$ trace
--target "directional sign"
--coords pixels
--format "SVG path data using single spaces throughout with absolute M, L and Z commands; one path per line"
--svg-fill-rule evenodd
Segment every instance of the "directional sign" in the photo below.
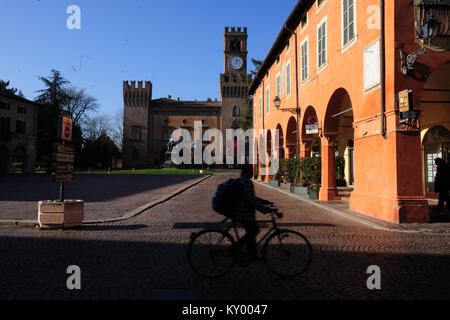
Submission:
M 317 124 L 313 124 L 315 125 L 306 125 L 306 134 L 318 134 L 319 132 L 319 125 Z
M 75 150 L 73 146 L 69 145 L 59 144 L 61 143 L 55 143 L 53 146 L 53 151 L 57 153 L 74 153 Z
M 73 174 L 62 174 L 56 173 L 53 177 L 54 182 L 69 182 L 73 181 Z
M 55 160 L 57 162 L 68 163 L 73 164 L 74 162 L 74 154 L 72 153 L 57 153 L 53 155 L 53 160 Z
M 73 173 L 73 168 L 74 170 L 73 164 L 67 163 L 53 163 L 52 166 L 54 172 L 59 173 L 63 173 L 67 174 L 69 173 Z

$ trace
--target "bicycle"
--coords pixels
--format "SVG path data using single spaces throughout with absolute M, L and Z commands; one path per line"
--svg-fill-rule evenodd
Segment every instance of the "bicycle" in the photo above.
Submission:
M 218 278 L 231 271 L 235 263 L 239 263 L 239 258 L 234 249 L 239 237 L 237 223 L 230 218 L 227 218 L 219 223 L 224 224 L 231 221 L 231 225 L 225 229 L 216 228 L 204 229 L 191 234 L 187 252 L 189 264 L 193 271 L 202 276 L 208 278 Z M 307 270 L 311 263 L 312 259 L 312 246 L 305 236 L 296 231 L 286 229 L 282 229 L 278 227 L 276 218 L 282 218 L 283 214 L 274 205 L 271 214 L 271 220 L 264 220 L 256 222 L 271 222 L 272 226 L 268 232 L 257 242 L 257 247 L 262 249 L 262 259 L 267 267 L 274 273 L 282 277 L 294 277 L 301 274 Z M 235 239 L 230 232 L 233 228 L 235 235 Z

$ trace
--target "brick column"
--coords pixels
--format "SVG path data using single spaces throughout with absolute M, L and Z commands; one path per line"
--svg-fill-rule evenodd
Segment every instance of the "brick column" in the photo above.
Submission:
M 322 185 L 320 189 L 319 195 L 319 199 L 327 201 L 330 200 L 340 200 L 337 196 L 336 181 L 336 171 L 335 148 L 334 143 L 336 138 L 336 134 L 331 136 L 323 136 L 321 140 L 322 160 L 322 175 Z

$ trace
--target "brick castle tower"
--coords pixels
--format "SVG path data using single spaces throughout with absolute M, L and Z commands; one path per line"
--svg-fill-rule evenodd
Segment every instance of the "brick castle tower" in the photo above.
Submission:
M 248 96 L 247 71 L 247 28 L 225 27 L 224 44 L 225 48 L 224 53 L 224 73 L 220 75 L 220 89 L 222 104 L 222 129 L 225 135 L 225 130 L 231 128 L 236 128 L 236 121 L 241 115 L 245 108 L 245 97 Z

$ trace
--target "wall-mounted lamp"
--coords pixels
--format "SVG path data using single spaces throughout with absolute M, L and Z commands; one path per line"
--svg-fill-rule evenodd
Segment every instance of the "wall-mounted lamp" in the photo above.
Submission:
M 402 72 L 403 74 L 407 75 L 409 71 L 414 70 L 414 65 L 417 59 L 420 55 L 425 54 L 428 47 L 430 47 L 433 40 L 438 34 L 440 27 L 440 22 L 435 19 L 432 14 L 429 20 L 425 20 L 422 26 L 423 38 L 423 47 L 408 55 L 404 56 L 401 50 Z
M 276 109 L 281 111 L 284 112 L 290 112 L 294 114 L 296 114 L 297 110 L 296 108 L 280 108 L 281 106 L 281 100 L 277 95 L 273 101 L 274 105 Z

